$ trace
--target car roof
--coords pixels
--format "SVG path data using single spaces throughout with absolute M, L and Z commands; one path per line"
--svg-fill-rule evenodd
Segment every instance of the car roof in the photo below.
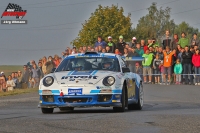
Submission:
M 117 57 L 120 56 L 113 53 L 105 53 L 91 52 L 85 52 L 87 53 L 82 53 L 72 54 L 67 57 L 81 56 L 83 56 L 90 55 L 88 56 L 92 55 L 90 56 L 95 56 L 95 55 L 100 57 L 109 56 L 113 57 Z

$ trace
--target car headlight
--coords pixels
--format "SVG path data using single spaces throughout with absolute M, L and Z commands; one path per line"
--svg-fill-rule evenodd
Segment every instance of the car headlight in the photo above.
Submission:
M 46 77 L 43 79 L 43 85 L 47 87 L 52 85 L 54 81 L 54 78 L 50 76 Z
M 111 76 L 107 76 L 109 77 L 105 77 L 103 80 L 103 84 L 106 86 L 112 86 L 115 82 L 115 78 Z

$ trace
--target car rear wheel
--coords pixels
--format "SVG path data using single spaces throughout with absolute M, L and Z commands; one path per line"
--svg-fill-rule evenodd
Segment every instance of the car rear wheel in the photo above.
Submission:
M 60 109 L 59 107 L 60 111 L 73 111 L 74 109 L 74 107 L 60 107 Z
M 125 110 L 125 101 L 126 101 L 125 97 L 126 99 L 125 94 L 125 90 L 124 86 L 123 86 L 121 98 L 122 107 L 113 107 L 113 110 L 116 112 L 124 112 Z
M 53 113 L 54 108 L 41 108 L 42 113 L 46 114 Z
M 128 110 L 142 110 L 143 106 L 143 100 L 144 94 L 142 85 L 140 85 L 138 96 L 138 103 L 136 104 L 129 104 L 128 106 Z

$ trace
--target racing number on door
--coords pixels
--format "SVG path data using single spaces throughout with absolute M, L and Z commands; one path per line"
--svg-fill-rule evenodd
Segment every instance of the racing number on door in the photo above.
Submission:
M 127 84 L 128 94 L 128 98 L 131 98 L 135 96 L 135 81 L 134 83 L 133 79 L 127 79 Z

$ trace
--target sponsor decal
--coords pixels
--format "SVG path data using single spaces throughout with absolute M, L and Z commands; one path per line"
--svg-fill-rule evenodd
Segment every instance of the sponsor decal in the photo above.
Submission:
M 112 90 L 110 89 L 103 89 L 99 92 L 102 93 L 112 93 Z
M 82 88 L 73 89 L 69 88 L 68 91 L 68 95 L 82 95 Z
M 68 73 L 67 76 L 63 76 L 62 75 L 61 80 L 64 79 L 69 79 L 69 81 L 77 81 L 75 80 L 83 81 L 87 81 L 91 79 L 98 79 L 99 76 L 95 76 L 98 71 L 99 70 L 96 70 L 92 71 L 73 71 Z M 90 84 L 93 84 L 91 81 Z
M 107 86 L 96 86 L 97 89 L 111 89 L 111 87 Z
M 85 80 L 86 81 L 90 79 L 97 79 L 97 77 L 99 77 L 94 75 L 96 74 L 98 70 L 93 70 L 89 71 L 72 71 L 67 74 L 67 76 L 64 76 L 60 79 L 69 79 L 69 81 L 75 81 L 75 79 L 81 80 Z
M 83 79 L 87 78 L 88 79 L 97 79 L 98 76 L 64 76 L 60 79 L 68 79 L 68 77 L 70 81 L 74 81 L 76 79 L 82 78 Z
M 1 18 L 6 17 L 11 17 L 15 16 L 16 18 L 16 20 L 1 20 L 1 24 L 27 24 L 28 21 L 26 20 L 20 20 L 27 14 L 27 10 L 23 10 L 21 6 L 18 5 L 13 3 L 9 3 L 4 12 L 2 13 Z
M 75 81 L 75 79 L 74 78 L 70 78 L 69 81 Z
M 120 73 L 116 75 L 120 80 L 124 75 L 125 77 L 125 74 L 124 73 Z
M 52 91 L 50 90 L 43 90 L 42 93 L 42 95 L 52 95 Z
M 83 54 L 77 54 L 79 55 L 75 56 L 75 58 L 79 58 L 92 57 L 104 57 L 106 55 L 104 54 L 91 54 L 87 55 Z
M 116 75 L 120 80 L 123 76 L 121 74 L 118 74 Z

